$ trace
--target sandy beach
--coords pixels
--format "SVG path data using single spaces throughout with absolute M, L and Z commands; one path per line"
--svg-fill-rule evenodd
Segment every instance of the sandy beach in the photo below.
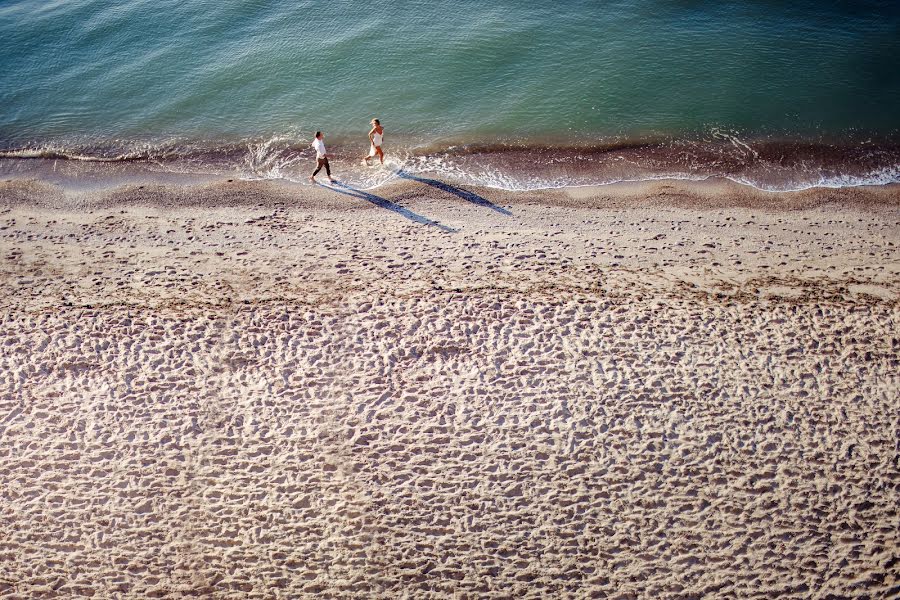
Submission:
M 886 598 L 900 595 L 900 195 L 897 185 L 771 194 L 725 183 L 654 182 L 515 194 L 418 178 L 371 191 L 236 181 L 189 187 L 147 185 L 74 192 L 35 182 L 0 182 L 0 598 L 829 598 Z

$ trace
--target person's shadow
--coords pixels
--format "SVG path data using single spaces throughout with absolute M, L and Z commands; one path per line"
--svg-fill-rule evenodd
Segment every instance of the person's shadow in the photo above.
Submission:
M 416 176 L 409 173 L 399 168 L 396 173 L 398 177 L 426 184 L 435 188 L 455 195 L 471 203 L 491 209 L 508 216 L 513 215 L 510 211 L 502 207 L 496 205 L 479 195 L 468 190 L 454 186 L 438 180 Z
M 434 220 L 418 214 L 410 210 L 387 199 L 365 191 L 357 189 L 338 181 L 334 181 L 330 186 L 322 186 L 335 192 L 356 198 L 365 200 L 379 207 L 396 213 L 414 222 L 424 225 L 432 226 L 447 233 L 456 233 L 457 230 L 442 224 Z

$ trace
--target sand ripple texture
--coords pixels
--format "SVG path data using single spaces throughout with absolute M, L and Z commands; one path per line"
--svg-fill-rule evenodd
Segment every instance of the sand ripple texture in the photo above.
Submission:
M 802 234 L 762 232 L 756 224 L 716 230 L 729 219 L 751 220 L 744 212 L 605 212 L 516 206 L 481 220 L 420 204 L 457 232 L 451 234 L 386 211 L 347 214 L 256 211 L 204 235 L 202 227 L 227 220 L 218 212 L 6 210 L 2 238 L 4 289 L 0 341 L 0 598 L 647 598 L 888 598 L 900 592 L 898 304 L 895 300 L 897 253 L 883 241 L 896 233 L 896 215 L 804 211 L 754 216 L 754 222 L 797 230 L 806 220 L 837 221 L 863 230 L 857 238 L 820 236 L 813 242 L 843 248 L 821 263 Z M 763 295 L 756 259 L 730 242 L 758 234 L 769 241 L 774 281 Z M 662 234 L 693 249 L 653 265 Z M 726 269 L 729 252 L 749 270 Z M 879 264 L 864 259 L 871 252 L 884 252 Z M 832 264 L 840 273 L 817 279 Z M 604 259 L 611 237 L 621 241 Z

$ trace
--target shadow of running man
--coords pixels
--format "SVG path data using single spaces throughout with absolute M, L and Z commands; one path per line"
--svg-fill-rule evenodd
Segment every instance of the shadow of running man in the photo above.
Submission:
M 395 173 L 401 178 L 416 181 L 455 195 L 471 203 L 491 209 L 508 216 L 513 215 L 510 211 L 493 203 L 479 195 L 468 190 L 454 186 L 438 180 L 416 176 L 409 173 L 401 169 Z
M 357 189 L 338 181 L 334 181 L 330 186 L 322 186 L 335 192 L 356 198 L 365 200 L 379 207 L 396 213 L 414 222 L 424 225 L 432 226 L 446 233 L 456 233 L 457 230 L 416 213 L 387 199 L 365 191 Z

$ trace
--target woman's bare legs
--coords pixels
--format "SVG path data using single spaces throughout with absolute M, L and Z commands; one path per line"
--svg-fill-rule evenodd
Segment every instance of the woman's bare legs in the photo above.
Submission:
M 380 163 L 383 164 L 384 162 L 384 155 L 383 151 L 380 146 L 374 146 L 374 155 L 370 153 L 370 154 L 363 157 L 363 160 L 366 165 L 369 165 L 369 160 L 374 156 L 380 157 Z

